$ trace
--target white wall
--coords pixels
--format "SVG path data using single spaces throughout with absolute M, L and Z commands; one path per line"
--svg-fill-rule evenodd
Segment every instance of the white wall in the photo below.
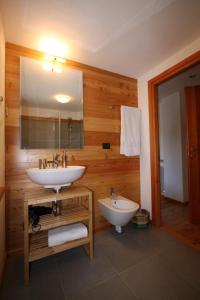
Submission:
M 182 150 L 181 113 L 181 102 L 180 93 L 176 92 L 166 97 L 164 97 L 158 93 L 159 105 L 159 127 L 160 153 L 160 157 L 163 161 L 164 174 L 164 190 L 163 194 L 167 197 L 184 203 L 183 180 L 183 176 L 182 157 L 183 155 Z
M 148 99 L 148 81 L 172 66 L 176 64 L 197 51 L 200 50 L 200 38 L 199 38 L 185 48 L 170 57 L 161 64 L 158 65 L 147 73 L 142 76 L 138 79 L 138 94 L 139 106 L 141 109 L 141 147 L 140 166 L 141 178 L 140 176 L 141 184 L 141 203 L 142 207 L 148 209 L 151 213 L 151 184 L 150 161 L 150 150 L 149 127 L 149 122 Z

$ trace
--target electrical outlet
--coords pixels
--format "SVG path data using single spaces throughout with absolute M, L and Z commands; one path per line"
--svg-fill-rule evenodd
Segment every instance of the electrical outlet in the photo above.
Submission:
M 110 149 L 110 143 L 102 143 L 102 148 L 105 149 Z

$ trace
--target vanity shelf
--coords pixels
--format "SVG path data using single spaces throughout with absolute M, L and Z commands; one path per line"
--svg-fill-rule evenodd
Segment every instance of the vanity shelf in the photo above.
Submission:
M 48 215 L 44 215 L 40 217 L 40 222 L 39 222 L 41 226 L 40 231 L 48 230 L 54 228 L 65 225 L 81 222 L 87 221 L 89 218 L 89 213 L 87 209 L 83 207 L 79 206 L 75 206 L 75 207 L 64 208 L 62 211 L 62 215 L 56 216 L 52 214 Z M 29 233 L 36 234 L 38 233 L 34 231 L 33 232 L 31 224 L 29 224 Z
M 52 255 L 69 249 L 80 246 L 90 243 L 90 238 L 88 237 L 76 240 L 62 244 L 52 247 L 48 247 L 48 236 L 47 232 L 40 232 L 42 233 L 35 234 L 31 236 L 30 240 L 30 244 L 29 261 L 30 262 L 40 259 L 44 257 Z
M 35 189 L 31 191 L 26 191 L 24 199 L 24 278 L 26 286 L 29 282 L 29 264 L 34 261 L 69 249 L 83 245 L 88 255 L 92 260 L 93 256 L 93 240 L 92 207 L 93 206 L 92 199 L 92 191 L 85 187 L 73 186 L 68 189 L 62 191 L 61 193 L 57 194 L 49 190 L 42 188 Z M 65 225 L 82 222 L 88 227 L 88 235 L 87 237 L 75 240 L 51 247 L 48 247 L 48 230 Z M 30 205 L 51 205 L 51 201 L 61 201 L 61 215 L 55 216 L 52 214 L 41 216 L 39 223 L 41 227 L 39 231 L 33 231 L 30 223 L 29 225 L 28 210 Z

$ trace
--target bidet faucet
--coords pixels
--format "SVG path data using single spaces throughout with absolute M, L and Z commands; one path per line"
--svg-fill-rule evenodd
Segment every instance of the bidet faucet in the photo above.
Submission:
M 111 187 L 110 192 L 110 197 L 111 199 L 115 199 L 116 201 L 117 195 L 117 191 L 116 193 L 113 187 Z

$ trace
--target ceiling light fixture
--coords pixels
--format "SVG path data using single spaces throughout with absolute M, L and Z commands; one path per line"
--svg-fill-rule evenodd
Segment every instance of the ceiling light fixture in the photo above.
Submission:
M 67 95 L 56 95 L 55 97 L 58 102 L 63 103 L 68 103 L 71 99 L 71 97 Z
M 61 63 L 65 63 L 66 61 L 66 59 L 59 57 L 54 56 L 47 54 L 44 56 L 47 61 L 51 61 Z
M 45 60 L 43 66 L 43 68 L 44 70 L 58 73 L 62 73 L 62 64 L 66 62 L 66 60 L 64 58 L 52 56 L 53 55 L 47 55 L 47 54 L 44 56 Z
M 68 57 L 69 47 L 64 40 L 51 36 L 45 36 L 47 37 L 42 37 L 39 42 L 39 48 L 42 52 L 47 53 L 53 56 L 58 57 Z

